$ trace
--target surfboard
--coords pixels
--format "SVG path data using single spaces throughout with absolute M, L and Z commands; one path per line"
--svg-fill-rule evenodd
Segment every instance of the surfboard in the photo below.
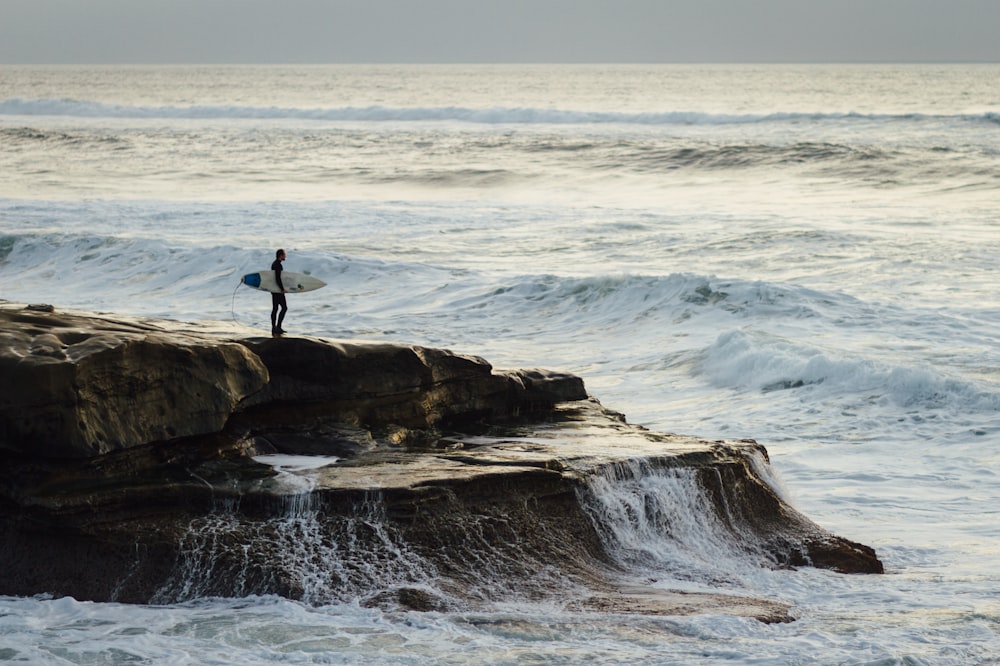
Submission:
M 319 289 L 327 284 L 323 281 L 309 275 L 288 271 L 282 271 L 281 276 L 285 291 L 289 293 L 297 293 Z M 274 270 L 265 270 L 244 275 L 240 280 L 244 285 L 256 289 L 276 293 L 281 292 L 277 284 Z

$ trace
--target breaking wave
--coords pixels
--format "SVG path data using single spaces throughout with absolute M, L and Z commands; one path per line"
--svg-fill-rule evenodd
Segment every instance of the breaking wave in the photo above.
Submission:
M 1000 410 L 1000 395 L 970 380 L 952 377 L 938 368 L 890 363 L 879 359 L 864 357 L 840 350 L 824 349 L 801 340 L 784 339 L 771 333 L 740 330 L 732 330 L 721 334 L 705 351 L 700 369 L 711 382 L 743 391 L 759 391 L 765 393 L 789 390 L 810 390 L 814 397 L 844 395 L 871 405 L 887 404 L 908 410 L 945 410 L 990 413 Z

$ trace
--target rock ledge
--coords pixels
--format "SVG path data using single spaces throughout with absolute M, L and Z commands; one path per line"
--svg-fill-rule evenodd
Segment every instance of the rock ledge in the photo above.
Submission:
M 663 613 L 725 612 L 772 621 L 788 621 L 787 606 L 763 600 L 632 588 L 621 579 L 617 529 L 607 497 L 647 482 L 690 484 L 707 523 L 764 567 L 820 566 L 847 573 L 881 573 L 882 567 L 873 550 L 828 533 L 783 502 L 758 473 L 768 454 L 754 441 L 715 441 L 647 431 L 599 405 L 573 375 L 536 369 L 497 371 L 481 358 L 417 346 L 299 338 L 259 338 L 228 327 L 40 309 L 0 302 L 0 415 L 0 595 L 67 594 L 82 599 L 167 603 L 206 595 L 279 594 L 317 603 L 359 599 L 369 604 L 432 609 L 460 608 L 519 598 L 557 597 L 579 611 Z M 646 519 L 664 533 L 670 532 L 669 516 L 647 511 Z

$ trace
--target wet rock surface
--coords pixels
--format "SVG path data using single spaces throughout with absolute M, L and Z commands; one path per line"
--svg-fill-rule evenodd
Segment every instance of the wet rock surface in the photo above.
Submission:
M 365 604 L 426 610 L 455 609 L 518 599 L 556 599 L 581 612 L 630 612 L 650 614 L 731 613 L 773 622 L 789 620 L 788 607 L 776 602 L 713 594 L 683 594 L 625 583 L 602 512 L 594 510 L 596 482 L 625 485 L 658 475 L 681 476 L 698 487 L 699 511 L 762 567 L 818 566 L 846 573 L 880 573 L 883 567 L 871 549 L 828 533 L 782 501 L 761 477 L 767 451 L 753 441 L 713 441 L 643 430 L 588 396 L 579 377 L 541 370 L 497 371 L 481 358 L 414 346 L 301 338 L 261 338 L 221 326 L 31 310 L 17 304 L 0 304 L 0 367 L 9 378 L 0 394 L 0 594 L 49 594 L 129 602 L 172 602 L 210 595 L 278 594 L 312 603 L 358 600 Z

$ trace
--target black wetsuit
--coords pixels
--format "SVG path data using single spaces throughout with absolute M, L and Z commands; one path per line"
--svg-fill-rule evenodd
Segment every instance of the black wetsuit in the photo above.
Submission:
M 271 314 L 272 330 L 272 334 L 279 334 L 284 332 L 281 326 L 287 310 L 286 294 L 282 291 L 281 293 L 272 293 L 272 310 Z M 277 284 L 280 289 L 284 290 L 281 275 L 283 268 L 281 260 L 277 259 L 271 264 L 271 270 L 275 271 L 275 276 Z

